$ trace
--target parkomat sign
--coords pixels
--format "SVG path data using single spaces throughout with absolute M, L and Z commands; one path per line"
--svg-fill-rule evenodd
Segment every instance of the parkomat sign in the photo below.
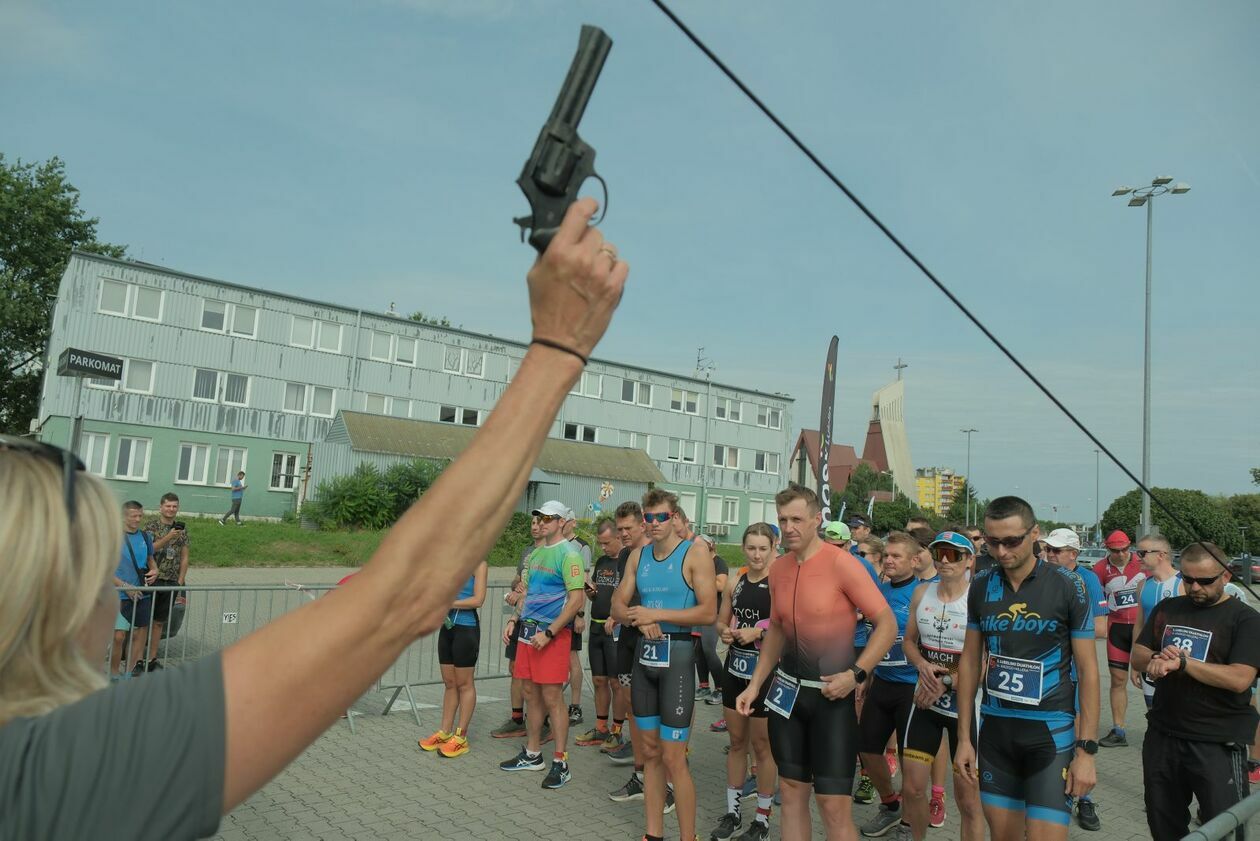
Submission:
M 60 355 L 58 361 L 57 374 L 61 376 L 81 376 L 86 375 L 102 379 L 121 380 L 123 372 L 123 359 L 67 347 Z

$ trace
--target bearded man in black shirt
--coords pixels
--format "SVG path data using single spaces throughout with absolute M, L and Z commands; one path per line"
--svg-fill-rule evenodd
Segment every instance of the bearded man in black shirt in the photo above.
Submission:
M 1155 840 L 1180 839 L 1188 833 L 1190 799 L 1197 796 L 1206 822 L 1247 796 L 1247 748 L 1255 738 L 1257 714 L 1249 696 L 1260 666 L 1260 614 L 1223 591 L 1231 575 L 1219 560 L 1227 556 L 1212 543 L 1194 543 L 1182 552 L 1181 569 L 1187 595 L 1164 600 L 1155 607 L 1134 644 L 1132 666 L 1155 680 L 1155 693 L 1143 749 L 1143 773 L 1148 826 Z

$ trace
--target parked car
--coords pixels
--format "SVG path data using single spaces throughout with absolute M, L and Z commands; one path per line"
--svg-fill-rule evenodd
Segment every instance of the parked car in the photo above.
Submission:
M 1087 568 L 1091 568 L 1098 562 L 1106 558 L 1108 553 L 1106 549 L 1102 548 L 1087 548 L 1082 549 L 1077 559 L 1078 564 Z
M 1251 581 L 1256 582 L 1260 582 L 1260 558 L 1248 556 L 1241 556 L 1232 559 L 1229 564 L 1229 567 L 1232 577 L 1239 580 L 1243 579 L 1243 573 L 1246 563 L 1249 561 L 1251 565 Z

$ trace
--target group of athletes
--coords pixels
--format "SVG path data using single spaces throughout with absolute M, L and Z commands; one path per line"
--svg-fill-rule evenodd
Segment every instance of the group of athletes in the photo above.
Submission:
M 879 801 L 878 813 L 860 827 L 862 836 L 922 839 L 945 821 L 945 783 L 951 775 L 963 839 L 996 838 L 1066 838 L 1073 811 L 1083 829 L 1101 828 L 1092 802 L 1101 686 L 1094 640 L 1106 638 L 1114 725 L 1102 746 L 1126 746 L 1124 698 L 1130 674 L 1153 709 L 1144 753 L 1160 750 L 1161 762 L 1143 762 L 1148 821 L 1155 838 L 1181 838 L 1191 797 L 1198 797 L 1201 819 L 1210 818 L 1246 795 L 1245 749 L 1257 730 L 1250 692 L 1260 661 L 1260 616 L 1229 594 L 1211 544 L 1193 544 L 1173 569 L 1171 547 L 1160 537 L 1143 538 L 1135 553 L 1121 531 L 1106 539 L 1111 555 L 1096 573 L 1076 565 L 1080 538 L 1067 528 L 1042 537 L 1030 505 L 1015 496 L 990 502 L 980 526 L 933 531 L 916 520 L 879 540 L 862 514 L 824 526 L 818 497 L 795 484 L 776 496 L 779 524 L 754 523 L 742 534 L 743 567 L 730 571 L 707 536 L 696 536 L 674 494 L 656 488 L 597 524 L 598 559 L 574 533 L 575 513 L 555 500 L 532 511 L 532 537 L 506 601 L 512 612 L 502 637 L 513 665 L 512 717 L 491 735 L 526 738 L 521 752 L 499 765 L 504 772 L 547 770 L 542 788 L 560 788 L 571 779 L 567 752 L 570 725 L 582 722 L 580 649 L 586 628 L 597 723 L 574 740 L 635 769 L 612 800 L 643 800 L 647 841 L 663 840 L 665 815 L 675 810 L 681 839 L 697 838 L 697 795 L 687 762 L 694 705 L 701 698 L 722 704 L 729 739 L 725 812 L 708 837 L 714 841 L 767 839 L 774 804 L 780 804 L 780 837 L 798 841 L 811 837 L 811 792 L 829 839 L 857 838 L 851 804 Z M 449 758 L 467 752 L 486 568 L 482 563 L 460 594 L 437 641 L 445 686 L 441 727 L 419 745 Z M 555 752 L 548 767 L 541 746 L 553 739 Z M 755 812 L 748 817 L 741 801 L 756 794 Z M 711 674 L 715 688 L 696 687 Z

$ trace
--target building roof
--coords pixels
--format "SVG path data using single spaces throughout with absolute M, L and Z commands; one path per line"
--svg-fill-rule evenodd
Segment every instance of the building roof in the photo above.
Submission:
M 845 477 L 864 460 L 859 458 L 853 445 L 832 443 L 829 458 L 829 472 L 833 473 L 840 467 L 846 468 Z M 818 459 L 820 444 L 820 434 L 818 430 L 802 429 L 793 450 L 793 462 L 797 452 L 804 446 L 814 478 L 817 479 L 819 470 Z
M 469 426 L 405 419 L 343 410 L 339 412 L 328 438 L 338 437 L 343 429 L 353 450 L 430 459 L 454 459 L 467 447 L 477 430 Z M 643 483 L 665 483 L 665 478 L 651 458 L 643 450 L 548 438 L 534 466 L 544 472 Z
M 402 315 L 378 312 L 359 307 L 351 307 L 225 281 L 140 261 L 121 259 L 75 249 L 71 256 L 122 266 L 163 273 L 253 294 L 260 293 L 325 309 L 340 310 L 348 314 L 363 314 L 404 324 L 515 346 L 523 354 L 528 344 L 520 341 L 450 326 L 414 323 Z M 631 371 L 664 376 L 697 384 L 771 398 L 790 404 L 795 400 L 789 395 L 708 381 L 692 375 L 684 375 L 591 356 L 590 361 L 622 368 Z

